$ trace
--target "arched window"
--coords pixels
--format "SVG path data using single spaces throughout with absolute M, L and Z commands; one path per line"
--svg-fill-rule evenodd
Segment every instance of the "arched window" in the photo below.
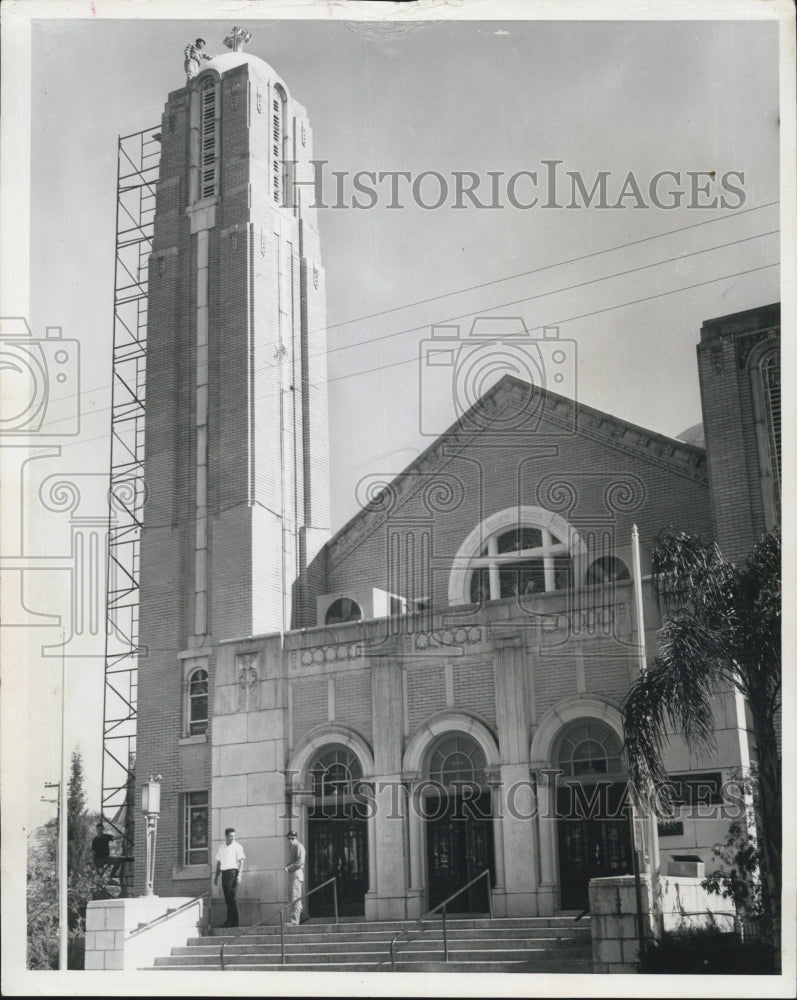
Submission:
M 218 113 L 218 87 L 213 77 L 207 77 L 203 83 L 200 94 L 200 121 L 199 134 L 200 138 L 199 183 L 198 189 L 200 199 L 218 195 L 218 164 L 219 160 Z
M 355 600 L 349 598 L 343 597 L 334 601 L 329 607 L 326 613 L 325 620 L 325 624 L 329 625 L 360 620 L 363 616 L 362 610 Z
M 470 782 L 480 785 L 486 784 L 485 768 L 486 760 L 483 750 L 472 737 L 461 733 L 453 733 L 445 736 L 436 743 L 429 757 L 429 778 L 445 787 L 450 786 L 455 782 Z
M 585 581 L 587 585 L 603 584 L 618 581 L 630 580 L 630 572 L 624 561 L 614 556 L 602 556 L 593 561 L 588 568 Z
M 763 392 L 764 411 L 766 423 L 768 451 L 775 487 L 776 501 L 779 507 L 781 487 L 781 402 L 780 379 L 780 358 L 778 350 L 773 350 L 763 357 L 759 366 Z
M 189 735 L 200 735 L 206 733 L 208 726 L 208 672 L 203 669 L 197 669 L 189 676 L 188 683 Z
M 572 585 L 572 565 L 567 543 L 546 527 L 525 526 L 498 530 L 487 538 L 479 554 L 470 560 L 471 570 L 469 589 L 471 603 L 478 603 L 482 601 L 566 589 Z
M 309 771 L 311 779 L 313 796 L 318 800 L 330 797 L 335 798 L 352 795 L 363 773 L 359 760 L 350 749 L 340 746 L 334 746 L 323 750 L 318 756 Z
M 272 130 L 271 134 L 272 146 L 272 195 L 275 203 L 282 205 L 284 200 L 284 187 L 285 157 L 284 153 L 285 143 L 285 93 L 279 86 L 275 86 L 272 102 Z
M 614 732 L 603 723 L 593 720 L 584 720 L 576 723 L 567 730 L 559 742 L 558 765 L 566 777 L 580 778 L 602 776 L 624 772 L 620 741 Z

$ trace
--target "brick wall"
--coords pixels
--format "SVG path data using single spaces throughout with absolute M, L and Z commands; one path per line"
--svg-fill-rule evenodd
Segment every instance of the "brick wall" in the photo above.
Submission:
M 751 374 L 745 362 L 753 345 L 768 336 L 779 337 L 780 305 L 772 305 L 708 321 L 701 327 L 701 341 L 697 348 L 697 356 L 711 488 L 712 511 L 717 541 L 726 557 L 734 560 L 745 559 L 765 529 L 764 513 L 752 393 Z
M 586 410 L 581 420 L 582 434 L 556 437 L 544 433 L 545 421 L 532 440 L 536 455 L 520 443 L 512 447 L 464 447 L 458 456 L 422 459 L 406 478 L 397 483 L 399 496 L 386 515 L 362 513 L 334 539 L 327 554 L 327 593 L 374 586 L 389 589 L 396 578 L 408 577 L 406 596 L 431 596 L 436 610 L 447 607 L 451 561 L 469 532 L 489 515 L 516 505 L 534 505 L 558 512 L 587 538 L 611 534 L 619 546 L 629 546 L 632 524 L 638 523 L 642 547 L 651 548 L 656 535 L 669 524 L 711 538 L 712 531 L 708 492 L 701 451 L 631 429 L 624 435 L 623 426 L 610 420 L 612 443 L 592 436 L 610 432 L 594 426 L 599 418 Z M 432 566 L 425 574 L 420 558 L 410 566 L 394 567 L 390 577 L 386 571 L 390 535 L 417 535 L 425 526 L 432 538 Z M 677 461 L 667 454 L 669 450 L 680 456 Z

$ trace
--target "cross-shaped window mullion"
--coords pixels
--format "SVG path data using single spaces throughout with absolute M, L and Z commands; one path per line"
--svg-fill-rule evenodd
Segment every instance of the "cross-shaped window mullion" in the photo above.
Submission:
M 490 589 L 490 596 L 492 600 L 500 598 L 500 577 L 497 560 L 498 560 L 498 539 L 495 534 L 488 539 L 488 558 Z

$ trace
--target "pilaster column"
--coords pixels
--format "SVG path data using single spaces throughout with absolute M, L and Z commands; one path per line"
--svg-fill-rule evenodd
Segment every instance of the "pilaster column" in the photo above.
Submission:
M 500 768 L 491 768 L 487 774 L 487 780 L 492 792 L 493 831 L 495 874 L 495 893 L 503 893 L 506 885 L 506 874 L 503 838 L 503 824 L 506 806 L 504 798 L 504 791 L 500 775 Z
M 501 798 L 500 841 L 503 855 L 502 864 L 510 875 L 504 887 L 505 912 L 507 916 L 537 913 L 536 893 L 538 878 L 535 850 L 535 802 L 528 769 L 528 728 L 527 665 L 523 634 L 497 636 L 495 640 L 495 662 L 494 669 L 499 750 Z M 496 864 L 500 856 L 496 850 Z
M 494 642 L 496 654 L 494 668 L 496 703 L 496 717 L 499 740 L 500 764 L 527 764 L 528 744 L 527 693 L 526 675 L 527 667 L 522 635 L 496 635 Z
M 369 868 L 371 875 L 367 904 L 367 916 L 372 919 L 400 919 L 406 917 L 406 892 L 407 888 L 405 831 L 407 802 L 401 774 L 402 738 L 402 714 L 396 708 L 402 704 L 401 670 L 397 662 L 377 660 L 371 666 L 373 716 L 374 784 L 374 814 L 369 824 L 369 855 L 373 860 Z
M 418 789 L 421 778 L 418 774 L 411 776 L 408 791 L 408 816 L 410 859 L 410 890 L 416 892 L 422 892 L 424 888 L 423 843 L 424 829 L 424 821 L 422 815 L 422 804 L 419 800 Z
M 539 881 L 540 899 L 540 914 L 549 914 L 553 912 L 556 902 L 555 898 L 558 881 L 556 870 L 556 839 L 557 835 L 556 804 L 556 788 L 553 776 L 555 772 L 550 761 L 533 761 L 530 765 L 530 771 L 536 782 L 537 806 L 537 834 L 539 841 L 540 877 Z

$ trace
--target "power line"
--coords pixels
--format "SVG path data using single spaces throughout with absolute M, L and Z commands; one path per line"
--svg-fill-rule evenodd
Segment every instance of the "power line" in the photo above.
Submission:
M 670 290 L 623 303 L 616 304 L 605 308 L 562 319 L 552 320 L 549 325 L 554 326 L 578 320 L 603 313 L 652 300 L 680 292 L 700 287 L 720 281 L 752 273 L 772 267 L 779 266 L 779 261 L 773 263 L 737 272 L 717 278 Z M 368 374 L 418 361 L 418 357 L 414 357 L 372 368 L 327 379 L 328 383 L 339 381 L 344 379 Z
M 624 243 L 512 275 L 437 295 L 358 317 L 345 320 L 309 331 L 311 333 L 336 329 L 342 326 L 377 318 L 407 309 L 457 295 L 464 294 L 504 282 L 541 273 L 548 270 L 586 260 L 619 250 L 640 245 L 644 243 L 719 222 L 735 218 L 740 215 L 764 209 L 779 204 L 779 199 L 759 205 L 737 211 L 731 216 L 721 216 Z
M 649 301 L 738 277 L 779 266 L 780 261 L 740 271 L 636 299 L 574 316 L 550 321 L 550 325 L 559 325 Z M 376 372 L 418 361 L 417 356 L 371 368 L 326 379 L 326 384 Z M 94 437 L 62 442 L 60 447 L 70 447 L 108 439 L 109 433 Z M 307 388 L 311 388 L 323 383 L 309 383 Z M 97 413 L 107 411 L 109 407 L 93 411 Z
M 485 310 L 501 309 L 568 291 L 575 290 L 586 286 L 666 264 L 683 260 L 708 252 L 729 247 L 756 239 L 779 233 L 779 228 L 766 232 L 676 256 L 609 275 L 583 281 L 570 285 L 503 303 L 484 307 Z M 327 354 L 389 339 L 423 329 L 429 324 L 423 324 L 369 339 L 357 341 L 357 343 L 327 350 Z M 474 310 L 469 311 L 437 322 L 443 324 L 474 315 Z
M 720 244 L 683 254 L 679 254 L 669 258 L 611 274 L 575 283 L 571 285 L 543 292 L 502 303 L 483 307 L 479 311 L 489 311 L 506 308 L 524 303 L 589 286 L 603 281 L 607 281 L 674 262 L 678 262 L 696 256 L 716 250 L 723 249 L 779 233 L 780 229 L 774 229 L 769 231 Z M 387 340 L 425 329 L 430 324 L 426 323 L 401 330 L 356 342 L 357 343 L 334 348 L 329 348 L 324 352 L 327 356 L 341 350 L 349 349 Z M 475 315 L 475 311 L 471 310 L 465 313 L 439 320 L 438 324 L 444 324 L 459 320 Z M 110 384 L 106 384 L 94 387 L 91 391 L 96 392 L 110 388 Z M 109 411 L 112 407 L 103 407 L 92 411 L 96 414 Z M 79 398 L 83 393 L 77 393 L 70 396 L 63 396 L 62 399 L 73 398 Z M 272 362 L 263 367 L 275 368 L 274 362 Z M 351 375 L 339 376 L 339 378 L 351 377 Z M 311 353 L 310 358 L 320 355 Z M 565 319 L 558 322 L 567 322 Z M 648 240 L 655 238 L 649 236 Z M 646 242 L 642 240 L 635 243 Z M 552 267 L 561 265 L 549 265 Z M 512 280 L 510 279 L 497 279 L 501 280 Z M 473 286 L 476 288 L 484 286 Z M 335 381 L 335 378 L 328 381 Z M 493 284 L 497 282 L 486 283 Z M 312 383 L 316 385 L 320 383 Z

